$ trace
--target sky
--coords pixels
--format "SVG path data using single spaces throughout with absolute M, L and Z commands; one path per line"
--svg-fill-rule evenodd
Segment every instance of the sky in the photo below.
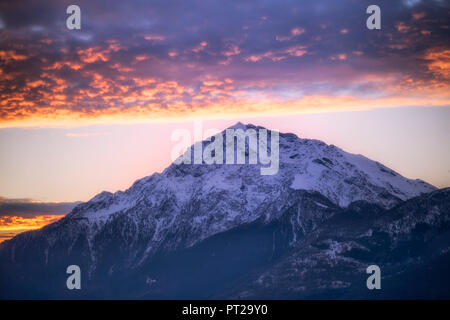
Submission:
M 171 133 L 178 128 L 193 130 L 193 122 L 201 120 L 204 128 L 223 129 L 239 121 L 257 124 L 334 144 L 350 152 L 363 154 L 386 165 L 409 178 L 420 178 L 439 187 L 450 187 L 449 147 L 450 83 L 449 2 L 441 0 L 395 0 L 377 1 L 351 0 L 283 1 L 185 0 L 75 1 L 81 9 L 81 30 L 68 30 L 66 8 L 74 2 L 53 0 L 0 2 L 0 232 L 41 226 L 69 212 L 76 201 L 86 201 L 102 190 L 114 191 L 128 188 L 134 180 L 164 169 L 170 163 Z M 368 30 L 366 7 L 375 3 L 381 8 L 381 30 Z

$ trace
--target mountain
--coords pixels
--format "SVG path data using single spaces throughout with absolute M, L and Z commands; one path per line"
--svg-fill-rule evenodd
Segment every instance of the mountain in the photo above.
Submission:
M 301 139 L 292 134 L 279 133 L 279 171 L 273 175 L 260 175 L 261 164 L 172 164 L 163 171 L 137 181 L 127 190 L 114 193 L 102 192 L 89 201 L 78 205 L 64 218 L 39 230 L 24 233 L 0 244 L 0 298 L 159 298 L 272 297 L 304 298 L 317 297 L 358 297 L 350 275 L 368 277 L 362 270 L 369 262 L 377 262 L 397 279 L 402 267 L 428 267 L 431 260 L 423 261 L 413 251 L 447 257 L 449 244 L 447 223 L 449 190 L 439 190 L 423 181 L 407 179 L 390 169 L 361 155 L 355 155 L 317 140 Z M 66 287 L 66 267 L 72 264 L 79 265 L 82 271 L 83 290 L 68 291 Z M 238 123 L 230 129 L 254 130 L 258 132 L 264 128 Z M 435 247 L 424 248 L 421 242 L 436 241 Z M 202 147 L 208 146 L 211 141 L 202 141 Z M 415 235 L 417 225 L 422 235 Z M 347 251 L 357 256 L 347 257 Z M 391 296 L 396 298 L 396 291 L 391 291 Z M 366 294 L 365 279 L 362 283 Z
M 247 275 L 245 281 L 241 281 L 216 297 L 255 299 L 335 299 L 448 299 L 450 295 L 450 275 L 448 271 L 450 264 L 450 187 L 408 200 L 389 210 L 384 210 L 375 205 L 360 201 L 337 213 L 314 231 L 301 238 L 287 254 L 262 269 Z M 380 267 L 382 275 L 381 290 L 367 290 L 366 285 L 366 267 L 376 264 Z

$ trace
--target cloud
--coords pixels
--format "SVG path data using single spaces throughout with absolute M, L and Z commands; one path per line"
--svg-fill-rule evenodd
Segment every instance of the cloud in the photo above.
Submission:
M 39 229 L 49 224 L 57 221 L 63 218 L 65 215 L 41 215 L 33 217 L 9 216 L 0 216 L 0 242 L 11 239 L 18 234 L 26 231 Z
M 39 229 L 62 218 L 81 202 L 74 202 L 70 203 L 66 202 L 62 203 L 55 203 L 51 202 L 47 203 L 43 202 L 38 202 L 28 199 L 11 199 L 0 197 L 0 242 L 10 239 L 19 233 L 31 230 Z
M 70 212 L 79 202 L 62 202 L 58 203 L 50 202 L 38 202 L 28 199 L 11 199 L 0 197 L 0 217 L 3 218 L 17 216 L 24 218 L 34 218 L 38 216 L 60 215 L 64 215 Z M 2 224 L 0 221 L 0 225 Z
M 32 230 L 41 228 L 43 226 L 56 221 L 60 219 L 66 215 L 40 215 L 31 218 L 27 217 L 15 216 L 0 216 L 0 230 L 2 233 L 9 232 L 16 232 L 22 230 Z
M 266 106 L 271 104 L 273 112 L 285 110 L 283 102 L 295 92 L 294 102 L 299 97 L 328 96 L 330 101 L 344 93 L 357 100 L 369 96 L 397 98 L 402 107 L 401 98 L 410 96 L 410 92 L 421 93 L 416 101 L 428 101 L 434 105 L 446 105 L 449 97 L 449 67 L 445 60 L 445 52 L 450 49 L 447 39 L 448 27 L 447 20 L 448 2 L 430 1 L 405 1 L 383 7 L 383 22 L 381 32 L 368 31 L 364 26 L 365 3 L 348 0 L 339 1 L 301 2 L 292 0 L 242 4 L 234 2 L 192 0 L 187 7 L 184 1 L 162 2 L 134 1 L 126 6 L 118 2 L 102 1 L 78 1 L 82 10 L 82 30 L 70 31 L 65 28 L 63 9 L 58 1 L 46 0 L 38 4 L 26 0 L 24 5 L 0 3 L 0 10 L 5 16 L 2 32 L 0 56 L 0 127 L 27 126 L 67 123 L 103 122 L 169 118 L 199 114 L 203 116 L 216 114 L 218 105 L 239 105 L 238 110 L 256 113 L 265 112 Z M 297 112 L 302 110 L 307 99 L 291 109 Z M 222 107 L 221 114 L 228 114 L 236 109 Z

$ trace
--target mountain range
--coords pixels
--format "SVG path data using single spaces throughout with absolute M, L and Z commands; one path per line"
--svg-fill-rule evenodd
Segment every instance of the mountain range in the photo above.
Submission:
M 216 299 L 349 299 L 450 298 L 448 268 L 450 264 L 450 188 L 440 190 L 421 180 L 411 180 L 377 162 L 360 155 L 350 154 L 337 147 L 317 140 L 302 139 L 291 133 L 279 133 L 279 172 L 274 175 L 260 175 L 260 165 L 240 164 L 172 164 L 163 171 L 136 181 L 129 189 L 114 193 L 102 192 L 89 201 L 78 205 L 62 219 L 39 230 L 26 232 L 0 244 L 0 298 L 51 298 Z M 66 268 L 70 265 L 79 265 L 82 272 L 82 290 L 68 290 L 66 286 Z M 381 268 L 382 286 L 381 290 L 368 290 L 366 286 L 366 267 L 376 264 Z M 256 126 L 239 123 L 230 129 L 263 129 Z M 201 142 L 205 147 L 210 141 Z

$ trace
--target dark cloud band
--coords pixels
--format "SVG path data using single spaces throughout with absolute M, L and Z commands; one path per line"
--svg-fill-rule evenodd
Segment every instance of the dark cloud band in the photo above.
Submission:
M 79 202 L 62 203 L 51 203 L 35 202 L 25 199 L 10 199 L 0 198 L 0 216 L 18 216 L 26 218 L 33 218 L 40 215 L 57 215 L 66 214 L 70 212 Z

